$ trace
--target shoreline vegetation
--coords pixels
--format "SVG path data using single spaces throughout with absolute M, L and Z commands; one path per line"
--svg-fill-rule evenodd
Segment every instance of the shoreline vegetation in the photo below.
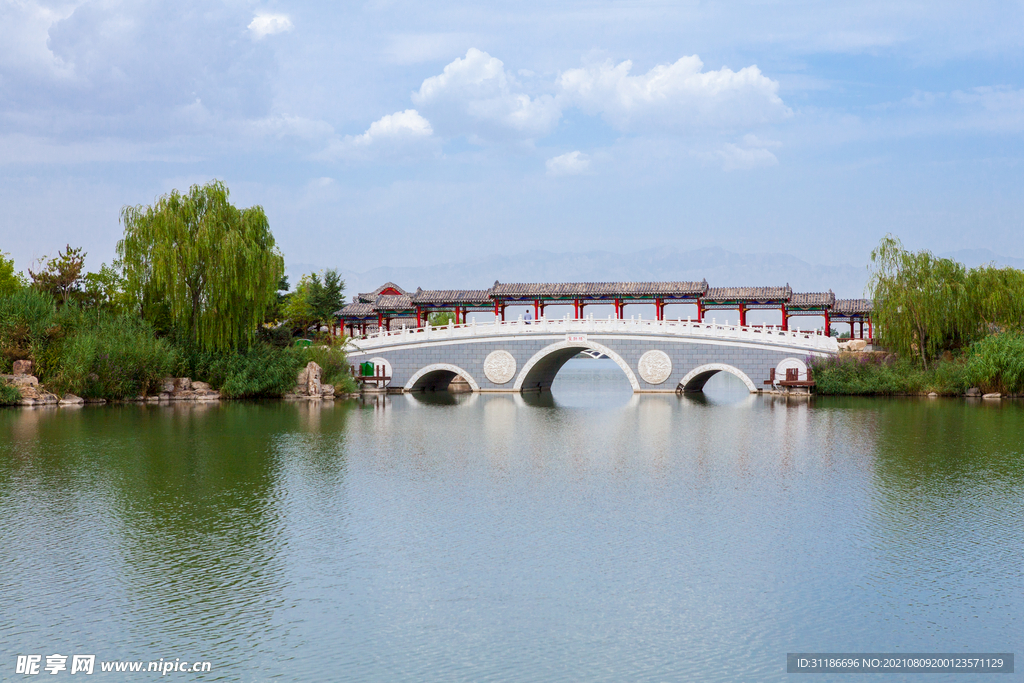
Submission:
M 863 353 L 842 353 L 836 357 L 810 360 L 816 384 L 814 393 L 828 395 L 874 395 L 887 396 L 933 394 L 951 396 L 1019 396 L 1024 394 L 1024 271 L 987 265 L 970 269 L 951 259 L 937 258 L 928 251 L 910 252 L 891 234 L 872 253 L 872 271 L 868 292 L 873 301 L 873 320 L 877 334 L 876 345 L 886 350 Z
M 152 206 L 125 206 L 120 213 L 125 235 L 117 246 L 118 261 L 84 273 L 85 252 L 70 246 L 21 275 L 10 258 L 0 251 L 0 405 L 118 401 L 205 400 L 255 398 L 332 398 L 357 392 L 343 349 L 346 337 L 332 335 L 332 313 L 343 306 L 345 285 L 335 269 L 306 275 L 290 293 L 283 262 L 261 206 L 239 209 L 230 204 L 228 188 L 216 180 L 159 197 Z M 869 287 L 878 350 L 810 359 L 818 395 L 1024 395 L 1024 271 L 988 265 L 972 269 L 924 251 L 910 252 L 891 234 L 873 251 Z
M 121 216 L 126 236 L 117 246 L 119 260 L 92 273 L 84 273 L 85 252 L 69 246 L 24 275 L 15 271 L 13 261 L 0 251 L 0 376 L 0 405 L 117 401 L 284 397 L 310 397 L 303 384 L 309 377 L 310 364 L 315 364 L 315 385 L 322 398 L 356 391 L 343 349 L 344 339 L 324 331 L 331 314 L 344 303 L 344 284 L 335 269 L 305 276 L 290 294 L 283 261 L 261 206 L 241 210 L 229 204 L 227 188 L 217 180 L 181 195 L 177 190 L 159 198 L 153 206 L 124 207 Z M 312 342 L 302 348 L 294 346 L 295 337 Z

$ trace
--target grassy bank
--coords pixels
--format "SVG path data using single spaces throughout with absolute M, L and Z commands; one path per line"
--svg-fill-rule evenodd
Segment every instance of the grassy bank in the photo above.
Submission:
M 339 347 L 302 349 L 259 341 L 233 351 L 203 352 L 187 342 L 177 341 L 173 335 L 159 336 L 150 324 L 140 318 L 96 309 L 86 309 L 72 302 L 59 307 L 53 297 L 28 287 L 0 298 L 0 373 L 11 373 L 14 360 L 33 360 L 34 373 L 48 390 L 60 395 L 71 393 L 85 398 L 126 399 L 157 392 L 161 379 L 172 375 L 207 382 L 227 398 L 277 397 L 293 389 L 298 371 L 312 359 L 323 367 L 323 382 L 336 385 L 338 393 L 355 390 L 354 383 L 348 375 L 345 355 Z M 15 404 L 19 397 L 17 389 L 0 382 L 0 404 Z
M 995 392 L 1013 395 L 1024 393 L 1024 335 L 1019 332 L 1005 332 L 991 335 L 971 345 L 959 355 L 948 353 L 925 369 L 918 360 L 885 353 L 843 354 L 837 357 L 813 360 L 811 364 L 816 382 L 815 393 L 828 395 L 909 395 L 935 392 L 942 395 L 960 395 L 975 387 L 983 393 Z

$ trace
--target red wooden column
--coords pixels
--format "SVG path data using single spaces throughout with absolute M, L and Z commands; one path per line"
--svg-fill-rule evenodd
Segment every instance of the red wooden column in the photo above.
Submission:
M 830 314 L 827 308 L 824 312 L 825 326 L 825 336 L 830 336 Z
M 616 315 L 618 319 L 624 319 L 624 305 L 621 299 L 615 299 L 616 311 Z
M 873 326 L 872 321 L 869 316 L 868 321 L 869 339 L 873 339 Z
M 782 322 L 782 330 L 788 330 L 788 319 L 787 308 L 784 302 L 781 306 Z
M 698 298 L 696 301 L 697 311 L 697 321 L 698 323 L 702 322 L 703 314 L 703 308 L 701 299 Z
M 419 306 L 416 306 L 417 326 L 417 328 L 422 327 L 421 309 Z
M 739 313 L 739 323 L 741 327 L 746 325 L 746 309 L 745 305 L 741 303 L 738 307 Z
M 539 300 L 534 300 L 533 305 L 534 303 L 534 319 L 537 320 L 540 318 L 540 304 Z
M 495 320 L 497 320 L 501 314 L 499 300 L 495 299 L 494 302 L 494 310 Z M 503 315 L 502 318 L 503 320 Z
M 383 318 L 383 314 L 379 312 L 378 313 L 378 330 L 382 329 L 384 325 Z
M 662 299 L 655 299 L 656 307 L 656 320 L 663 320 L 663 310 L 664 304 Z
M 385 327 L 387 331 L 390 331 L 390 317 L 386 317 L 388 318 L 385 318 Z

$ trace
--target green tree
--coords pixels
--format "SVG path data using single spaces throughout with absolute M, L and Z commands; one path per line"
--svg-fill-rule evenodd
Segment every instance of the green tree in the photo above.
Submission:
M 874 301 L 873 317 L 885 345 L 907 358 L 916 356 L 926 370 L 929 361 L 942 351 L 960 346 L 970 339 L 977 328 L 977 319 L 973 316 L 968 295 L 967 274 L 963 265 L 949 259 L 938 258 L 927 251 L 913 253 L 906 250 L 898 239 L 888 234 L 870 254 L 874 268 L 869 284 Z
M 320 324 L 331 325 L 334 313 L 344 306 L 344 298 L 345 284 L 337 270 L 329 269 L 324 272 L 322 281 L 318 274 L 312 274 L 310 278 L 309 301 L 315 320 Z
M 1024 325 L 1024 271 L 1012 268 L 998 268 L 988 265 L 969 270 L 968 276 L 968 286 L 971 308 L 979 324 L 976 336 L 980 338 L 992 332 L 1008 330 L 1021 330 Z
M 264 210 L 259 205 L 242 210 L 230 204 L 228 187 L 216 180 L 202 186 L 194 185 L 186 195 L 175 190 L 159 198 L 153 206 L 125 206 L 120 215 L 126 234 L 116 247 L 124 266 L 128 292 L 145 308 L 148 302 L 167 301 L 172 324 L 186 331 L 192 341 L 209 350 L 225 350 L 248 344 L 271 306 L 284 269 L 283 257 L 277 248 Z
M 6 296 L 14 293 L 26 286 L 26 282 L 24 276 L 20 273 L 15 273 L 13 258 L 0 251 L 0 296 Z
M 317 321 L 312 302 L 312 296 L 313 278 L 308 275 L 303 275 L 294 292 L 288 295 L 282 310 L 283 317 L 287 320 L 289 325 L 294 331 L 303 336 L 307 333 L 308 328 Z
M 118 268 L 119 264 L 115 262 L 114 266 L 109 266 L 104 263 L 98 272 L 85 274 L 83 289 L 81 296 L 83 305 L 88 308 L 92 308 L 115 312 L 121 312 L 126 308 L 128 303 L 125 291 L 125 280 Z
M 83 279 L 82 274 L 86 255 L 81 248 L 73 249 L 68 244 L 63 253 L 59 252 L 57 256 L 47 262 L 44 269 L 37 273 L 29 269 L 29 274 L 37 288 L 54 296 L 60 303 L 65 304 L 76 294 L 80 291 Z

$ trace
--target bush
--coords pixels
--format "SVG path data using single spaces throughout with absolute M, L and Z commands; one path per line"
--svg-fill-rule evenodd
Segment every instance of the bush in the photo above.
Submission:
M 17 405 L 21 397 L 20 390 L 16 387 L 3 381 L 0 381 L 0 405 Z
M 834 357 L 812 360 L 810 364 L 814 375 L 816 393 L 828 395 L 903 395 L 934 391 L 938 393 L 951 394 L 961 394 L 967 387 L 963 360 L 950 357 L 924 370 L 917 364 L 906 360 L 879 354 L 868 354 L 848 355 L 844 354 Z
M 972 386 L 976 386 L 987 392 L 1024 393 L 1024 335 L 1019 332 L 1006 332 L 999 334 L 991 335 L 971 346 L 966 361 L 966 377 Z
M 167 376 L 175 364 L 175 351 L 166 340 L 156 338 L 149 324 L 139 319 L 97 312 L 88 314 L 79 312 L 76 317 L 70 313 L 62 320 L 63 337 L 52 341 L 45 354 L 46 384 L 57 393 L 74 393 L 84 397 L 122 399 L 146 393 L 157 387 L 161 378 Z
M 9 372 L 13 361 L 33 357 L 34 353 L 44 348 L 48 340 L 48 334 L 56 318 L 56 304 L 52 296 L 26 287 L 6 296 L 0 297 L 0 354 L 3 372 Z
M 211 366 L 212 373 L 223 395 L 232 398 L 265 397 L 278 397 L 295 387 L 297 374 L 303 364 L 301 356 L 289 349 L 282 349 L 266 344 L 256 344 L 246 351 L 225 355 Z

